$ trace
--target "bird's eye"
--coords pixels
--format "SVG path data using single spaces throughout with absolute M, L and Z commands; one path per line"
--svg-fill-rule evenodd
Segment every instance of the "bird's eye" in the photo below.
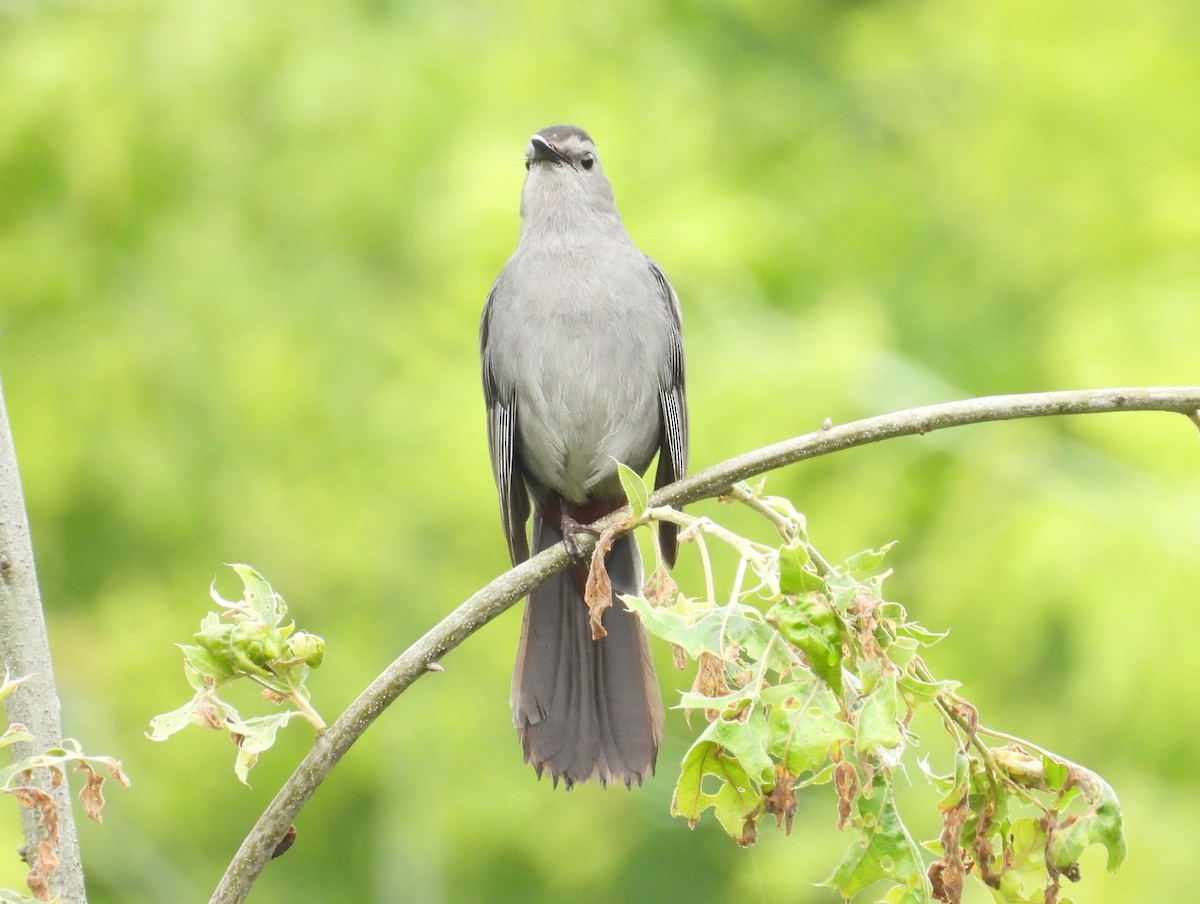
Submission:
M 590 170 L 593 166 L 595 162 L 594 154 L 586 153 L 582 157 L 580 162 L 584 169 Z

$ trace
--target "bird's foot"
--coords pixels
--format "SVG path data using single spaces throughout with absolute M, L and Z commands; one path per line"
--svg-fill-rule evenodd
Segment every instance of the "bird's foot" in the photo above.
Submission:
M 585 534 L 599 538 L 600 532 L 587 525 L 578 522 L 568 514 L 563 511 L 560 521 L 561 532 L 566 550 L 573 562 L 577 564 L 582 564 L 588 561 L 589 557 L 580 544 L 579 537 Z

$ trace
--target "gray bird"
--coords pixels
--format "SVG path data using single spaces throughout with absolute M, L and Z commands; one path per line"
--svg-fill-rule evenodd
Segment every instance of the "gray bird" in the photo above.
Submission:
M 657 453 L 656 487 L 673 482 L 685 474 L 688 440 L 680 309 L 676 295 L 660 268 L 637 248 L 624 228 L 592 138 L 578 126 L 558 125 L 536 132 L 527 146 L 519 244 L 491 289 L 481 320 L 480 341 L 490 449 L 505 534 L 514 566 L 530 556 L 525 524 L 531 512 L 534 554 L 565 540 L 575 550 L 580 527 L 626 504 L 614 464 L 619 461 L 642 473 Z M 593 778 L 632 785 L 653 772 L 663 724 L 662 701 L 644 629 L 616 596 L 640 591 L 642 568 L 636 542 L 628 535 L 616 541 L 606 561 L 615 600 L 602 619 L 608 636 L 593 642 L 583 597 L 588 565 L 579 561 L 531 592 L 525 611 L 510 700 L 526 761 L 568 786 Z M 659 523 L 660 546 L 667 563 L 673 565 L 677 547 L 676 526 Z

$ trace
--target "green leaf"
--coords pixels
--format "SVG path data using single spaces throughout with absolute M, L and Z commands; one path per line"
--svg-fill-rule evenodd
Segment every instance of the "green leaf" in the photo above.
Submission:
M 260 753 L 268 749 L 274 744 L 278 730 L 299 713 L 295 711 L 285 711 L 280 713 L 250 719 L 231 726 L 231 731 L 241 738 L 237 741 L 239 750 L 235 764 L 235 773 L 242 783 L 248 785 L 248 772 L 255 764 Z
M 798 545 L 789 546 L 785 545 L 780 548 L 778 555 L 780 592 L 785 595 L 793 596 L 811 592 L 821 591 L 825 589 L 825 582 L 821 577 L 807 569 L 811 557 L 804 546 Z
M 883 904 L 927 904 L 931 901 L 930 897 L 907 886 L 893 886 L 881 900 Z
M 72 738 L 63 739 L 62 744 L 13 762 L 0 771 L 0 791 L 17 794 L 18 788 L 29 784 L 29 773 L 36 771 L 46 771 L 56 786 L 64 777 L 65 767 L 73 765 L 77 771 L 83 771 L 89 774 L 87 783 L 79 797 L 87 816 L 100 822 L 104 799 L 101 789 L 107 778 L 112 778 L 125 787 L 130 787 L 130 781 L 124 772 L 121 763 L 112 757 L 90 755 L 84 752 L 80 744 Z
M 290 659 L 295 659 L 312 668 L 317 668 L 322 664 L 325 651 L 325 642 L 323 638 L 307 632 L 301 631 L 288 639 L 285 645 L 284 655 Z
M 864 658 L 857 660 L 858 672 L 858 678 L 861 685 L 859 693 L 863 695 L 867 695 L 873 692 L 879 681 L 884 674 L 882 660 L 878 658 Z
M 643 516 L 648 507 L 648 488 L 643 478 L 625 464 L 617 462 L 617 470 L 620 482 L 625 493 L 631 509 L 631 515 L 636 520 Z
M 898 683 L 901 694 L 908 705 L 913 707 L 934 702 L 940 695 L 952 693 L 960 686 L 959 682 L 947 680 L 928 682 L 906 671 L 900 677 Z
M 0 681 L 0 701 L 4 700 L 14 692 L 20 685 L 29 680 L 33 676 L 29 675 L 21 676 L 14 679 L 9 671 L 6 667 L 2 681 Z
M 805 685 L 786 685 L 763 692 L 762 699 L 772 704 L 768 720 L 770 754 L 780 760 L 794 776 L 808 772 L 817 772 L 827 765 L 833 747 L 853 737 L 852 728 L 841 718 L 839 701 L 825 684 L 811 691 Z
M 746 703 L 754 701 L 758 696 L 756 689 L 751 686 L 737 689 L 729 693 L 716 696 L 709 696 L 696 691 L 685 691 L 680 696 L 680 701 L 674 708 L 685 710 L 727 710 L 736 711 L 741 710 Z
M 685 817 L 692 827 L 698 822 L 704 810 L 713 807 L 717 818 L 730 836 L 739 839 L 744 831 L 746 819 L 758 810 L 762 800 L 745 771 L 737 761 L 725 753 L 720 745 L 710 740 L 700 739 L 690 748 L 683 761 L 671 808 L 672 815 Z M 706 779 L 716 787 L 709 790 L 704 789 Z
M 947 637 L 950 632 L 934 632 L 925 628 L 917 622 L 900 620 L 897 625 L 897 634 L 912 639 L 922 646 L 930 646 L 937 643 Z M 893 604 L 883 604 L 888 606 Z
M 875 748 L 890 748 L 902 744 L 903 737 L 899 723 L 899 713 L 896 676 L 893 671 L 881 677 L 875 690 L 863 699 L 857 715 L 856 746 L 860 753 L 870 753 Z
M 179 644 L 185 659 L 185 669 L 189 682 L 198 690 L 219 685 L 233 678 L 236 674 L 224 656 L 216 655 L 210 650 L 198 645 L 187 645 Z
M 19 726 L 9 725 L 0 737 L 0 750 L 8 747 L 15 743 L 29 743 L 35 740 L 33 735 Z
M 1042 762 L 1045 775 L 1046 784 L 1049 789 L 1057 791 L 1063 789 L 1066 783 L 1069 773 L 1067 765 L 1050 756 L 1042 755 Z
M 768 624 L 774 625 L 787 640 L 794 644 L 804 653 L 811 669 L 829 684 L 838 696 L 842 696 L 842 636 L 838 616 L 823 598 L 814 595 L 798 597 L 794 602 L 786 601 L 774 604 L 765 616 Z
M 1024 817 L 1013 821 L 1007 833 L 1009 840 L 1008 849 L 1011 853 L 1011 863 L 1001 876 L 998 900 L 1005 902 L 1042 902 L 1044 898 L 1043 891 L 1048 877 L 1045 853 L 1047 837 L 1039 821 L 1032 818 Z
M 753 707 L 743 718 L 719 718 L 710 723 L 700 738 L 713 741 L 725 749 L 725 753 L 734 757 L 748 774 L 760 782 L 770 780 L 773 773 L 773 764 L 767 753 L 768 729 L 768 718 L 761 707 Z
M 622 595 L 627 607 L 638 614 L 649 632 L 666 641 L 681 646 L 689 656 L 697 659 L 702 652 L 722 653 L 735 643 L 751 659 L 760 659 L 769 649 L 771 668 L 790 668 L 797 664 L 796 656 L 784 645 L 777 642 L 774 629 L 763 621 L 762 614 L 755 608 L 738 603 L 707 609 L 698 614 L 682 611 L 695 603 L 688 601 L 669 607 L 653 607 L 644 599 L 631 595 Z
M 242 564 L 229 565 L 242 580 L 244 587 L 244 602 L 249 609 L 257 614 L 266 625 L 273 628 L 278 627 L 287 611 L 286 605 L 280 596 L 274 592 L 270 584 L 252 567 Z
M 24 896 L 7 889 L 0 889 L 0 901 L 3 904 L 27 904 L 34 901 L 33 897 Z M 55 901 L 62 900 L 56 897 Z
M 855 554 L 847 559 L 845 565 L 845 572 L 847 576 L 857 581 L 861 581 L 867 578 L 877 576 L 877 569 L 887 554 L 895 545 L 896 541 L 892 541 L 877 550 L 868 549 Z
M 821 884 L 836 889 L 847 901 L 875 882 L 885 879 L 906 890 L 911 897 L 898 897 L 891 900 L 925 902 L 931 901 L 931 890 L 928 884 L 920 851 L 902 822 L 895 807 L 890 784 L 877 777 L 868 797 L 866 790 L 857 799 L 858 818 L 854 823 L 859 835 L 848 847 L 841 862 L 832 875 Z
M 1092 844 L 1102 844 L 1107 852 L 1106 868 L 1111 872 L 1116 870 L 1126 859 L 1127 849 L 1123 829 L 1123 817 L 1120 805 L 1111 787 L 1092 772 L 1087 774 L 1093 779 L 1099 791 L 1098 800 L 1093 798 L 1093 806 L 1090 811 L 1077 817 L 1072 824 L 1055 832 L 1051 845 L 1051 859 L 1056 867 L 1063 868 L 1077 862 L 1085 848 Z
M 198 720 L 197 712 L 200 703 L 208 694 L 201 689 L 188 703 L 171 712 L 154 716 L 150 721 L 150 731 L 145 735 L 149 739 L 155 741 L 162 741 Z

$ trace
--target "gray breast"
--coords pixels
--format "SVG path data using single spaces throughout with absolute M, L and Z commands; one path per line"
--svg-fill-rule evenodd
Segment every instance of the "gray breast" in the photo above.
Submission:
M 600 262 L 560 253 L 549 257 L 514 256 L 501 279 L 491 324 L 491 341 L 505 349 L 496 376 L 516 394 L 518 417 L 518 450 L 526 473 L 537 483 L 576 503 L 593 493 L 617 494 L 614 459 L 643 472 L 653 456 L 660 439 L 659 389 L 670 336 L 669 309 L 644 258 L 629 244 L 637 259 Z

